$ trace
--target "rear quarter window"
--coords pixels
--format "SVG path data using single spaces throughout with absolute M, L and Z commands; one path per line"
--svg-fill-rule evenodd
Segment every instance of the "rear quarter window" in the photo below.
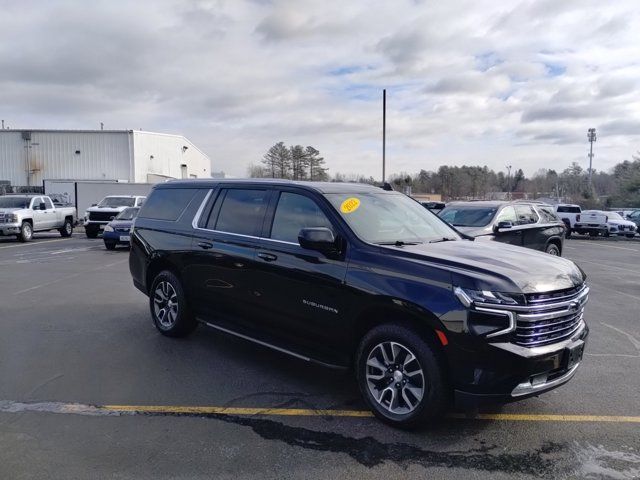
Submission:
M 559 213 L 581 213 L 581 209 L 579 207 L 567 206 L 558 206 L 557 211 Z
M 144 203 L 138 216 L 142 218 L 171 221 L 176 221 L 187 207 L 198 191 L 197 189 L 163 188 L 154 190 Z

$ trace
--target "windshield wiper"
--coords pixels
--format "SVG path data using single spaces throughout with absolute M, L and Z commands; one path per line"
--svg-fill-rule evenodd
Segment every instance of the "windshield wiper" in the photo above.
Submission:
M 443 238 L 433 239 L 435 240 L 430 240 L 429 243 L 436 243 L 450 241 L 454 241 L 458 240 L 455 238 L 445 237 L 441 237 Z
M 376 242 L 376 244 L 381 245 L 391 245 L 399 247 L 401 246 L 410 245 L 416 245 L 421 243 L 423 242 L 415 241 L 409 241 L 395 240 L 397 241 L 381 242 Z

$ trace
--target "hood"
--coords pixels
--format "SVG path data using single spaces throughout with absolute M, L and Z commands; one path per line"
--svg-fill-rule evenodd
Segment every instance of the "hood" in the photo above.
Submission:
M 133 220 L 113 220 L 108 224 L 114 228 L 129 228 L 133 225 Z
M 628 226 L 635 226 L 635 223 L 631 221 L 627 220 L 610 220 L 609 219 L 608 224 L 617 226 L 621 225 Z
M 15 208 L 0 208 L 0 213 L 11 213 L 22 210 L 27 210 L 29 209 Z
M 540 293 L 571 288 L 581 285 L 586 277 L 583 271 L 572 261 L 526 248 L 495 242 L 480 242 L 461 240 L 427 244 L 409 245 L 402 247 L 387 247 L 396 251 L 397 255 L 415 261 L 425 263 L 433 267 L 445 267 L 452 272 L 454 285 L 479 290 L 490 290 L 508 293 Z
M 471 227 L 455 226 L 454 228 L 464 234 L 474 237 L 493 233 L 492 226 L 490 223 L 489 225 L 482 227 Z

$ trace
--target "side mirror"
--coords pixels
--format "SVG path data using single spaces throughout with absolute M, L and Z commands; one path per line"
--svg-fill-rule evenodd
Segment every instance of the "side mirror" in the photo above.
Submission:
M 46 210 L 46 204 L 43 202 L 39 204 L 39 210 Z
M 501 221 L 496 225 L 494 227 L 494 233 L 498 233 L 502 230 L 510 229 L 513 227 L 513 223 L 510 221 Z
M 334 234 L 329 228 L 323 227 L 315 227 L 311 228 L 304 228 L 299 231 L 298 240 L 302 248 L 319 251 L 325 253 L 333 251 L 336 249 L 336 243 Z
M 115 218 L 115 216 L 111 216 L 110 219 L 110 221 L 113 221 Z

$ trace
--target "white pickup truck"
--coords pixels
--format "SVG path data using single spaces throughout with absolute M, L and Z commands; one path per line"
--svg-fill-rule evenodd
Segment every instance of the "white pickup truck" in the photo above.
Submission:
M 555 206 L 555 211 L 558 217 L 565 223 L 566 229 L 566 238 L 570 237 L 571 233 L 588 234 L 591 236 L 596 236 L 599 234 L 604 234 L 607 230 L 607 216 L 603 214 L 599 214 L 591 213 L 584 215 L 579 205 L 571 204 L 559 204 Z
M 92 205 L 85 213 L 84 220 L 85 233 L 88 238 L 96 238 L 101 231 L 104 230 L 105 226 L 119 214 L 128 207 L 139 207 L 145 202 L 146 196 L 124 195 L 116 195 L 114 196 L 106 196 L 97 204 Z
M 6 195 L 0 197 L 0 236 L 14 236 L 23 242 L 31 240 L 34 232 L 40 232 L 54 230 L 58 230 L 63 237 L 71 237 L 76 221 L 76 209 L 72 207 L 55 207 L 49 196 L 39 195 Z

